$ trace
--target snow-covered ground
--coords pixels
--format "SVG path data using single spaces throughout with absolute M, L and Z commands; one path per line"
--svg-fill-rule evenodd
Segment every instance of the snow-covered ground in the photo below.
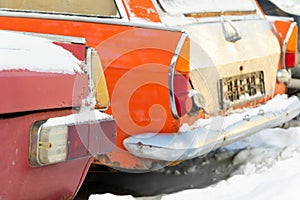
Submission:
M 136 198 L 138 200 L 183 200 L 181 199 L 189 200 L 200 199 L 204 200 L 233 199 L 239 200 L 244 199 L 299 199 L 300 193 L 299 187 L 300 183 L 300 128 L 278 129 L 270 129 L 262 131 L 242 141 L 233 144 L 227 147 L 229 149 L 244 149 L 235 156 L 232 162 L 233 165 L 241 165 L 227 180 L 223 180 L 216 184 L 202 189 L 191 189 L 172 194 L 148 198 Z M 89 200 L 135 200 L 133 196 L 118 196 L 111 194 L 104 194 L 100 195 L 94 195 L 90 196 Z

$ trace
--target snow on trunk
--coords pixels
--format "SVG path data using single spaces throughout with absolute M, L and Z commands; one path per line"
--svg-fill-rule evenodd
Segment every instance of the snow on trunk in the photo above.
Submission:
M 59 73 L 68 74 L 83 73 L 81 67 L 82 63 L 70 52 L 57 45 L 53 44 L 52 41 L 42 38 L 32 36 L 24 35 L 20 33 L 5 31 L 0 30 L 0 71 L 7 70 L 26 70 L 38 72 L 42 72 Z

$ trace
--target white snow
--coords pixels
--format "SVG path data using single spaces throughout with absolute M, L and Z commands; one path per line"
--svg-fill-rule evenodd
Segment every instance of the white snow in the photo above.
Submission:
M 200 197 L 205 200 L 224 199 L 236 200 L 243 199 L 297 199 L 300 194 L 298 187 L 300 183 L 300 128 L 292 128 L 287 130 L 281 129 L 271 129 L 265 130 L 243 141 L 240 145 L 246 146 L 251 148 L 240 152 L 235 158 L 235 164 L 242 163 L 241 167 L 233 176 L 226 180 L 222 181 L 215 185 L 202 189 L 189 190 L 165 196 L 161 199 L 165 200 L 190 199 L 195 199 L 195 196 Z
M 230 149 L 245 147 L 249 147 L 242 151 L 235 157 L 234 164 L 241 164 L 240 168 L 228 179 L 203 189 L 193 189 L 163 196 L 153 197 L 153 199 L 172 200 L 194 200 L 198 199 L 205 200 L 217 200 L 221 199 L 226 200 L 245 200 L 256 199 L 260 200 L 270 199 L 274 200 L 289 199 L 299 199 L 300 192 L 299 188 L 300 182 L 300 128 L 281 129 L 277 128 L 264 130 L 242 141 L 226 147 Z M 94 195 L 90 196 L 89 200 L 134 200 L 133 196 L 119 196 L 111 194 L 105 194 L 101 195 Z M 149 200 L 146 198 L 141 198 L 141 200 Z
M 205 127 L 208 129 L 220 128 L 219 127 L 221 121 L 221 126 L 222 124 L 222 129 L 226 130 L 226 129 L 234 124 L 236 124 L 245 118 L 246 116 L 251 119 L 258 115 L 260 113 L 265 113 L 263 114 L 272 113 L 280 112 L 278 113 L 284 112 L 286 108 L 290 105 L 291 105 L 297 101 L 297 97 L 290 97 L 289 99 L 287 95 L 278 95 L 269 101 L 264 105 L 251 109 L 243 109 L 230 111 L 226 114 L 232 114 L 227 116 L 223 117 L 221 116 L 213 117 L 206 119 L 200 119 L 191 125 L 184 124 L 181 126 L 179 131 L 182 132 L 189 131 L 196 128 L 201 127 Z M 215 124 L 216 120 L 218 123 L 218 125 Z M 233 114 L 230 112 L 235 112 Z
M 65 116 L 61 117 L 51 118 L 46 121 L 47 122 L 42 125 L 45 127 L 54 126 L 70 124 L 80 124 L 86 122 L 92 122 L 98 120 L 104 120 L 111 119 L 113 118 L 109 115 L 104 113 L 97 110 L 89 110 L 89 108 L 86 108 L 84 109 L 78 113 Z
M 57 73 L 70 74 L 81 73 L 83 72 L 81 68 L 82 63 L 70 52 L 57 45 L 53 44 L 52 41 L 42 38 L 32 36 L 24 35 L 23 34 L 0 30 L 0 71 L 7 70 L 27 70 L 37 72 L 44 72 Z
M 175 15 L 181 14 L 196 13 L 210 12 L 229 11 L 253 11 L 255 10 L 255 6 L 251 0 L 230 0 L 230 3 L 228 3 L 228 0 L 210 0 L 209 3 L 205 0 L 188 0 L 190 1 L 182 0 L 161 0 L 159 1 L 164 9 L 168 14 Z
M 279 7 L 279 8 L 288 13 L 296 15 L 300 15 L 300 1 L 298 0 L 269 0 L 272 2 Z
M 185 14 L 197 14 L 213 12 L 221 12 L 219 13 L 225 12 L 240 11 L 244 12 L 249 11 L 255 11 L 256 7 L 255 3 L 251 0 L 230 0 L 230 3 L 228 3 L 228 0 L 209 0 L 209 4 L 207 0 L 188 0 L 190 1 L 182 0 L 161 0 L 159 1 L 162 6 L 163 10 L 160 10 L 160 15 L 162 21 L 164 25 L 171 26 L 181 26 L 189 24 L 199 23 L 206 22 L 213 22 L 220 21 L 220 16 L 199 18 L 195 17 L 186 17 Z M 230 16 L 230 19 L 242 20 L 260 18 L 258 15 L 250 15 L 246 15 L 234 16 Z M 159 6 L 156 8 L 160 9 Z

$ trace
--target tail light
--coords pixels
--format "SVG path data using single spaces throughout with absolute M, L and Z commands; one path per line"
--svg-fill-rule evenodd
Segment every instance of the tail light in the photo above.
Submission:
M 114 151 L 115 145 L 115 141 L 116 125 L 114 120 L 110 116 L 95 110 L 62 117 L 51 118 L 46 121 L 38 121 L 33 124 L 30 134 L 29 157 L 30 164 L 33 166 L 42 166 L 52 164 L 83 157 L 87 157 L 101 153 Z
M 281 62 L 282 68 L 286 69 L 287 68 L 292 68 L 296 66 L 297 58 L 297 53 L 298 33 L 298 27 L 296 22 L 284 21 L 275 21 L 275 26 L 281 37 L 282 53 L 281 58 Z
M 189 76 L 184 74 L 179 73 L 177 72 L 174 77 L 174 89 L 175 97 L 176 109 L 179 117 L 181 117 L 186 114 L 189 110 L 188 101 L 190 99 L 188 95 L 189 95 Z
M 171 109 L 174 118 L 178 119 L 187 113 L 189 109 L 189 88 L 190 90 L 189 84 L 190 60 L 189 49 L 190 45 L 190 41 L 187 34 L 183 33 L 180 39 L 171 63 L 169 74 L 169 82 Z
M 285 38 L 282 49 L 282 59 L 283 63 L 282 63 L 284 68 L 292 68 L 296 66 L 297 58 L 297 51 L 298 33 L 298 28 L 296 22 L 292 22 L 290 26 Z
M 95 108 L 98 109 L 105 109 L 109 106 L 110 102 L 109 101 L 109 97 L 105 78 L 104 73 L 99 56 L 96 50 L 88 47 L 87 52 L 87 62 L 89 73 L 89 79 L 93 81 L 90 82 L 90 90 L 92 94 L 94 94 L 96 100 L 95 104 Z
M 95 108 L 97 109 L 106 110 L 110 103 L 109 101 L 109 97 L 107 89 L 106 81 L 100 58 L 96 50 L 92 48 L 88 47 L 86 49 L 85 41 L 79 44 L 60 42 L 54 42 L 54 44 L 58 45 L 71 52 L 77 58 L 82 61 L 86 61 L 89 79 L 89 86 L 90 92 L 95 98 L 95 102 L 88 102 L 95 104 Z

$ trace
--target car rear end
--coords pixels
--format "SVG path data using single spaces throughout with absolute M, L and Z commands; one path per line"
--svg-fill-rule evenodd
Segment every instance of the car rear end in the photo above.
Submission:
M 286 28 L 278 27 L 277 23 L 265 17 L 256 1 L 243 1 L 237 0 L 212 2 L 201 0 L 195 0 L 187 2 L 182 0 L 160 0 L 152 1 L 163 24 L 167 26 L 180 28 L 190 37 L 190 70 L 188 74 L 190 82 L 190 87 L 194 89 L 193 93 L 197 93 L 197 98 L 193 98 L 193 105 L 198 104 L 198 120 L 195 122 L 193 112 L 182 118 L 182 125 L 178 131 L 170 134 L 160 134 L 150 133 L 128 138 L 123 142 L 130 152 L 139 157 L 145 157 L 153 159 L 169 161 L 183 160 L 206 154 L 212 150 L 241 139 L 263 129 L 281 125 L 299 114 L 299 100 L 294 97 L 289 98 L 279 94 L 284 94 L 289 83 L 294 83 L 289 76 L 289 69 L 296 66 L 295 60 L 297 45 L 297 25 L 292 22 L 284 22 Z M 284 79 L 283 73 L 288 76 L 288 80 Z
M 108 105 L 108 97 L 105 82 L 99 83 L 102 87 L 93 85 L 93 79 L 89 79 L 92 70 L 102 71 L 101 66 L 95 62 L 99 55 L 92 57 L 88 52 L 93 50 L 87 46 L 82 38 L 65 37 L 57 35 L 34 34 L 19 32 L 1 31 L 0 74 L 1 101 L 0 112 L 0 133 L 1 145 L 0 149 L 3 154 L 0 169 L 1 173 L 0 194 L 1 199 L 72 199 L 81 185 L 95 155 L 115 150 L 115 123 L 112 117 L 103 113 L 94 107 L 97 101 L 98 107 L 105 110 Z M 95 91 L 102 94 L 97 96 Z

